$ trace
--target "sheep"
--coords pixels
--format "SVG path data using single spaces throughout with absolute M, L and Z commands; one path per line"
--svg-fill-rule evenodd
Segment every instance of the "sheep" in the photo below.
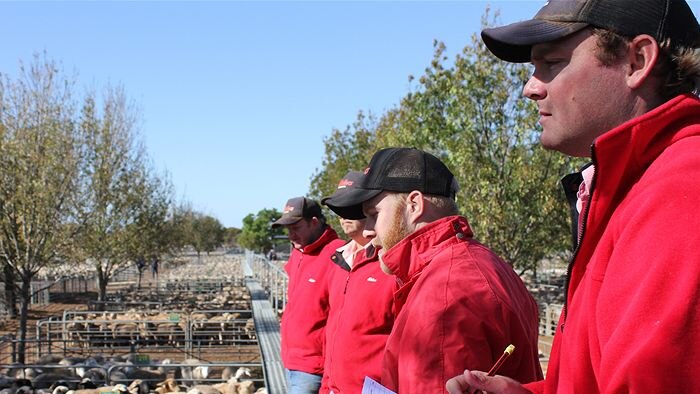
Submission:
M 99 386 L 95 383 L 95 381 L 88 377 L 84 377 L 77 385 L 77 389 L 95 389 Z M 102 382 L 98 382 L 101 386 L 104 382 L 100 381 Z
M 135 379 L 127 388 L 127 390 L 132 394 L 149 394 L 150 389 L 149 388 L 149 384 L 146 382 L 144 382 L 140 379 Z
M 221 383 L 211 386 L 222 394 L 252 394 L 254 389 L 254 382 L 250 381 L 246 381 L 240 382 L 235 378 L 231 378 L 225 383 Z
M 58 385 L 50 392 L 53 394 L 65 394 L 70 390 L 69 387 L 68 387 L 64 385 Z
M 209 385 L 196 385 L 191 389 L 186 393 L 188 394 L 221 394 L 223 393 Z
M 12 375 L 9 375 L 12 377 L 16 379 L 32 379 L 37 375 L 37 371 L 35 369 L 28 367 L 24 368 L 18 368 L 13 371 Z
M 226 366 L 222 371 L 221 378 L 225 381 L 229 381 L 232 377 L 239 381 L 241 377 L 245 376 L 251 379 L 252 375 L 252 372 L 250 368 L 246 367 L 239 367 L 234 374 L 231 366 Z
M 37 364 L 41 365 L 56 364 L 60 362 L 60 361 L 64 359 L 62 356 L 54 354 L 46 354 L 38 359 Z
M 35 388 L 40 389 L 49 389 L 55 382 L 60 381 L 65 381 L 76 380 L 79 376 L 67 373 L 46 372 L 37 375 L 33 380 L 33 384 Z
M 160 322 L 156 324 L 155 331 L 152 335 L 158 344 L 177 346 L 183 343 L 185 336 L 185 331 L 181 322 L 171 322 Z
M 183 364 L 189 364 L 193 366 L 182 366 L 175 371 L 175 378 L 182 382 L 183 381 L 188 382 L 191 384 L 197 384 L 202 382 L 202 380 L 207 379 L 209 374 L 209 367 L 205 365 L 199 365 L 204 362 L 196 359 L 187 359 L 183 361 Z
M 81 383 L 85 384 L 85 383 L 89 382 L 95 385 L 100 385 L 106 383 L 107 379 L 106 374 L 106 370 L 102 368 L 91 368 L 86 370 L 82 367 L 77 367 L 76 370 L 76 374 L 82 378 Z M 86 388 L 95 388 L 93 387 L 83 387 Z
M 253 318 L 249 318 L 246 322 L 244 329 L 246 333 L 250 339 L 257 339 L 256 335 L 254 319 Z
M 254 382 L 250 381 L 244 381 L 239 383 L 236 394 L 253 394 L 255 389 L 254 384 Z
M 161 381 L 166 378 L 165 372 L 161 371 L 152 371 L 140 368 L 126 367 L 124 371 L 127 380 L 140 380 L 145 382 L 149 388 L 152 386 L 155 388 L 156 384 L 155 382 Z
M 69 390 L 64 394 L 96 394 L 109 393 L 113 393 L 117 392 L 121 394 L 133 394 L 128 391 L 127 387 L 123 384 L 117 384 L 113 386 L 108 386 L 100 387 L 96 389 Z
M 8 376 L 4 375 L 3 375 L 1 376 L 0 377 L 0 389 L 8 388 L 11 387 L 14 381 L 14 379 Z
M 16 378 L 10 387 L 0 390 L 0 393 L 7 394 L 33 394 L 34 387 L 32 383 L 29 379 L 23 378 Z
M 159 394 L 166 394 L 176 392 L 181 392 L 181 388 L 177 384 L 174 378 L 167 378 L 166 380 L 161 382 L 157 384 L 157 386 L 154 391 Z

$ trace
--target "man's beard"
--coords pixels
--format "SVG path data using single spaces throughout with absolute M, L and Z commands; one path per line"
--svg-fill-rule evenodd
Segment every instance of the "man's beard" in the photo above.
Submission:
M 405 204 L 399 204 L 399 207 L 394 211 L 391 225 L 384 236 L 381 237 L 380 241 L 382 249 L 379 254 L 380 263 L 383 271 L 388 274 L 394 274 L 383 261 L 382 257 L 389 249 L 397 244 L 413 232 L 407 225 L 405 217 Z
M 399 204 L 399 208 L 394 211 L 391 225 L 384 236 L 381 237 L 381 242 L 383 250 L 387 251 L 409 235 L 412 232 L 406 222 L 404 204 Z

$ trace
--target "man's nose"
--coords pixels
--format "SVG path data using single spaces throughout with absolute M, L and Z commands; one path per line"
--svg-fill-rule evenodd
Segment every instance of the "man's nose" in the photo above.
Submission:
M 523 96 L 535 101 L 544 99 L 546 96 L 546 90 L 543 82 L 534 75 L 529 78 L 523 89 Z

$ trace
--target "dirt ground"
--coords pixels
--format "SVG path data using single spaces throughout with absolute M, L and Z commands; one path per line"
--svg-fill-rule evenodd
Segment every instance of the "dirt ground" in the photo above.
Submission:
M 35 327 L 37 321 L 48 318 L 52 316 L 60 316 L 66 310 L 87 310 L 87 304 L 89 300 L 96 300 L 97 294 L 93 292 L 85 293 L 73 293 L 45 305 L 31 305 L 29 310 L 28 319 L 28 328 Z M 16 334 L 19 328 L 19 319 L 4 319 L 0 321 L 0 336 L 11 334 Z

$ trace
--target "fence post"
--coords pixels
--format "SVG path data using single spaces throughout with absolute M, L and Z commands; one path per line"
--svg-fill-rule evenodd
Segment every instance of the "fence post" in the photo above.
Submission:
M 17 342 L 13 335 L 12 341 L 11 339 L 12 347 L 12 361 L 13 363 L 17 362 Z

